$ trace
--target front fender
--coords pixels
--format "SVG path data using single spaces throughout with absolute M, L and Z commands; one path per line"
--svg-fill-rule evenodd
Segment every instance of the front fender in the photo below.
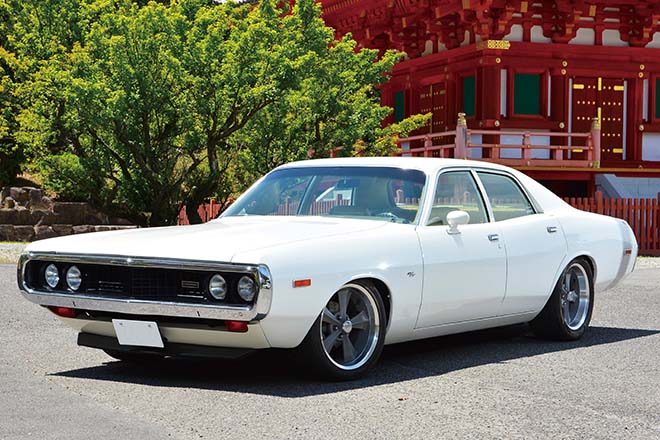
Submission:
M 273 291 L 270 312 L 260 323 L 272 348 L 293 348 L 300 344 L 332 295 L 346 283 L 359 279 L 370 278 L 382 281 L 390 289 L 391 299 L 390 317 L 386 342 L 396 342 L 412 331 L 421 300 L 422 284 L 422 258 L 414 226 L 393 224 L 376 230 L 326 239 L 309 240 L 238 255 L 235 261 L 258 261 L 269 266 L 272 275 Z M 300 279 L 311 279 L 311 286 L 294 288 L 293 282 Z

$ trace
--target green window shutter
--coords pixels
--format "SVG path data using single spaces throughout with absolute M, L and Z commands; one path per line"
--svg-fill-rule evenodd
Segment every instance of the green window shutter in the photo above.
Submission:
M 514 74 L 514 114 L 529 115 L 541 115 L 540 106 L 540 100 L 541 78 L 541 74 Z
M 655 84 L 655 118 L 660 118 L 660 79 L 656 79 Z
M 463 112 L 469 117 L 474 116 L 475 112 L 475 76 L 463 77 Z
M 404 110 L 405 111 L 404 90 L 398 91 L 394 93 L 394 122 L 399 122 L 403 120 L 405 116 Z

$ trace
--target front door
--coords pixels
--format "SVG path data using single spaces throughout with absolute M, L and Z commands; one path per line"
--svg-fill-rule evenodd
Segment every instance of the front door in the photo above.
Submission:
M 423 297 L 416 328 L 426 328 L 444 324 L 466 321 L 496 316 L 500 310 L 506 287 L 506 255 L 498 226 L 494 223 L 489 223 L 483 199 L 470 170 L 443 171 L 438 177 L 432 209 L 427 224 L 417 228 L 424 258 L 424 280 Z M 446 221 L 447 214 L 455 210 L 463 210 L 470 214 L 470 224 L 458 226 L 458 233 L 450 234 Z
M 572 132 L 589 132 L 591 128 L 591 120 L 598 115 L 601 121 L 601 161 L 622 160 L 625 140 L 625 107 L 624 103 L 625 87 L 625 81 L 621 79 L 594 77 L 574 77 L 572 88 Z M 574 144 L 580 141 L 575 139 Z

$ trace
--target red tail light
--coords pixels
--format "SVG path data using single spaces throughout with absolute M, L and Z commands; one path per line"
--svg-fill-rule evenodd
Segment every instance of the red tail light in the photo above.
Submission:
M 247 322 L 241 321 L 225 321 L 226 327 L 228 331 L 233 332 L 237 332 L 244 333 L 248 331 L 248 327 Z
M 75 318 L 76 314 L 76 310 L 72 308 L 64 307 L 49 306 L 48 309 L 52 312 L 58 316 L 68 318 Z

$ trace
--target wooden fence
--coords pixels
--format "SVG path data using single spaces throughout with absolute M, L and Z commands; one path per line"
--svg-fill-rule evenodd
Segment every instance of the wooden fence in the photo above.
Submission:
M 639 247 L 639 254 L 644 255 L 660 256 L 660 192 L 657 198 L 604 198 L 602 192 L 597 192 L 594 198 L 565 198 L 564 200 L 575 208 L 586 211 L 610 216 L 622 219 L 628 222 L 635 234 Z
M 198 213 L 203 223 L 218 217 L 222 210 L 222 204 L 219 203 L 213 200 L 208 203 L 203 204 L 198 207 Z M 190 223 L 188 219 L 186 208 L 184 205 L 180 211 L 177 220 L 177 225 L 189 225 Z

